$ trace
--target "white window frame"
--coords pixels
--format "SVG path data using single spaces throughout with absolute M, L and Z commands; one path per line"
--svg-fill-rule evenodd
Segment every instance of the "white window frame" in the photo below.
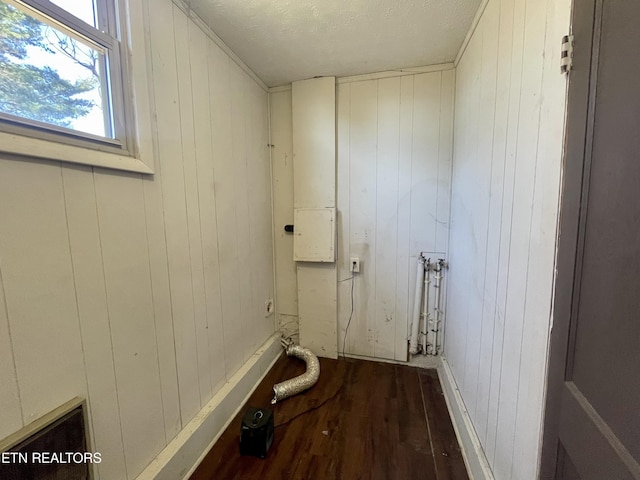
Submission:
M 111 103 L 111 120 L 113 124 L 113 138 L 103 137 L 11 115 L 0 112 L 0 152 L 17 155 L 63 161 L 144 173 L 153 173 L 151 136 L 149 118 L 149 103 L 145 88 L 147 76 L 143 19 L 138 0 L 96 0 L 99 28 L 94 28 L 48 0 L 2 0 L 7 3 L 24 11 L 71 37 L 82 38 L 84 43 L 93 43 L 108 55 L 107 69 L 110 81 L 109 98 L 102 101 Z M 133 45 L 140 52 L 141 61 L 136 62 L 132 60 Z

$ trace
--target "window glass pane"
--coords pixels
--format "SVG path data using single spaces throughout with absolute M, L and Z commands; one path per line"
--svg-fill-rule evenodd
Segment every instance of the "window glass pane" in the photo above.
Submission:
M 95 0 L 51 0 L 52 3 L 60 7 L 80 19 L 92 26 L 98 27 L 96 17 Z
M 0 112 L 105 137 L 112 137 L 109 102 L 102 100 L 108 97 L 104 54 L 15 8 L 0 1 Z

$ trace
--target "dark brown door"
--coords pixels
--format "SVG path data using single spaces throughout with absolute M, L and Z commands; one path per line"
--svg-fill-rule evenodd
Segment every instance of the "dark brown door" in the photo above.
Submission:
M 564 189 L 562 202 L 556 287 L 541 477 L 545 479 L 617 480 L 640 479 L 640 4 L 638 0 L 575 0 L 573 18 L 575 45 L 574 69 L 570 74 Z

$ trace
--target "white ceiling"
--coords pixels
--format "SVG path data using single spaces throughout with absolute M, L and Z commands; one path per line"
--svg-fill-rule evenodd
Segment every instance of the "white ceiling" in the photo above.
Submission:
M 469 28 L 481 0 L 189 0 L 190 6 L 235 53 L 270 87 L 318 76 L 343 76 L 452 62 Z

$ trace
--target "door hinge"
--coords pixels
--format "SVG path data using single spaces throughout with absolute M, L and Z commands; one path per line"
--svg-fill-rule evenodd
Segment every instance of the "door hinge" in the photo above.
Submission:
M 561 74 L 568 74 L 568 72 L 572 70 L 573 63 L 574 35 L 566 35 L 562 37 L 561 56 Z

